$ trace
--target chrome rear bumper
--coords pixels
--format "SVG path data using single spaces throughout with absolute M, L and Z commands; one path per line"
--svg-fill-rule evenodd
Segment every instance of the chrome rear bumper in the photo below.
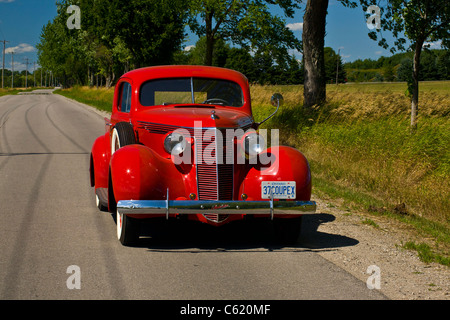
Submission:
M 117 203 L 117 209 L 120 214 L 159 214 L 157 215 L 165 214 L 167 218 L 171 214 L 204 214 L 208 213 L 225 214 L 266 214 L 271 216 L 272 219 L 274 215 L 291 215 L 314 214 L 316 211 L 316 203 L 312 201 L 275 201 L 271 199 L 266 201 L 218 201 L 196 200 L 122 200 Z

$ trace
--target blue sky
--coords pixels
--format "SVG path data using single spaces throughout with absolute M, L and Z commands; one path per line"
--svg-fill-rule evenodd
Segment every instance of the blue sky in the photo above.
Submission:
M 38 42 L 42 27 L 56 15 L 56 0 L 0 0 L 0 40 L 10 41 L 6 44 L 7 52 L 14 50 L 14 70 L 24 70 L 26 57 L 30 63 L 37 62 L 37 52 L 35 48 Z M 383 55 L 390 56 L 390 52 L 381 48 L 367 36 L 368 31 L 363 10 L 359 7 L 354 9 L 346 8 L 336 0 L 330 0 L 328 11 L 326 32 L 325 45 L 333 48 L 337 52 L 339 48 L 344 61 L 353 61 L 359 58 L 363 59 L 367 58 L 376 59 Z M 297 37 L 301 39 L 301 31 L 303 16 L 304 4 L 302 8 L 296 11 L 294 19 L 286 19 L 286 23 L 290 26 Z M 5 65 L 6 69 L 11 69 L 11 54 L 7 53 L 5 59 Z M 196 36 L 191 36 L 184 46 L 195 45 Z M 28 71 L 33 69 L 33 64 L 30 64 Z M 4 46 L 0 43 L 0 53 Z M 282 11 L 275 11 L 276 15 Z

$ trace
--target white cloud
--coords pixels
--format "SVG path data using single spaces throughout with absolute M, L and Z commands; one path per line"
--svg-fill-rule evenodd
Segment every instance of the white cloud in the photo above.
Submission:
M 186 46 L 184 49 L 184 51 L 188 52 L 192 49 L 195 48 L 195 45 L 188 45 L 190 46 Z
M 291 23 L 286 25 L 286 27 L 293 31 L 302 31 L 303 29 L 303 23 L 301 22 L 299 23 Z
M 4 2 L 2 3 L 8 3 L 16 1 L 14 0 L 0 0 L 0 3 Z
M 376 51 L 375 53 L 376 55 L 380 55 L 384 52 L 380 51 Z
M 423 45 L 423 47 L 428 47 L 430 49 L 441 49 L 442 41 L 443 40 L 437 40 L 439 41 L 431 42 L 425 42 Z
M 35 48 L 29 44 L 23 43 L 17 46 L 13 47 L 6 48 L 5 53 L 9 53 L 13 52 L 17 54 L 36 51 L 35 50 Z
M 295 49 L 289 49 L 288 51 L 290 55 L 294 55 L 297 58 L 302 57 L 302 53 Z
M 14 62 L 14 71 L 21 71 L 26 70 L 26 64 L 24 63 L 19 62 L 15 61 Z M 30 68 L 28 68 L 28 71 L 30 71 Z

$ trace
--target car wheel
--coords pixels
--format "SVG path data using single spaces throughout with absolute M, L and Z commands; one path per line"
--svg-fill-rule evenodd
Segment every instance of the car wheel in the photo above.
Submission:
M 296 243 L 301 233 L 302 217 L 295 218 L 274 218 L 273 223 L 273 228 L 274 232 L 275 240 L 279 243 L 287 245 L 292 245 Z
M 122 245 L 128 246 L 134 244 L 138 241 L 139 237 L 139 228 L 140 226 L 138 221 L 123 214 L 120 214 L 118 210 L 116 210 L 116 218 L 117 232 L 117 236 Z
M 97 194 L 95 195 L 96 199 L 96 204 L 97 208 L 101 211 L 108 211 L 108 208 L 102 204 L 98 195 Z
M 111 138 L 111 155 L 113 155 L 115 151 L 124 146 L 132 144 L 136 144 L 136 140 L 132 125 L 130 123 L 124 122 L 120 122 L 115 125 Z
M 134 219 L 127 216 L 119 213 L 115 206 L 116 214 L 117 236 L 122 244 L 126 246 L 135 244 L 139 237 L 139 222 Z M 127 145 L 136 144 L 136 140 L 132 125 L 126 122 L 120 122 L 115 125 L 112 133 L 111 140 L 111 155 L 120 148 Z M 113 186 L 111 184 L 110 188 Z

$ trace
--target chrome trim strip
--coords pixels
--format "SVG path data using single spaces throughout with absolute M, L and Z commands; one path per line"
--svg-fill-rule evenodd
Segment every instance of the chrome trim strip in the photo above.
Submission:
M 168 219 L 169 215 L 169 188 L 167 188 L 166 203 L 166 219 Z
M 229 214 L 269 214 L 272 219 L 274 215 L 290 215 L 313 214 L 316 212 L 316 203 L 313 201 L 275 201 L 271 200 L 265 201 L 237 201 L 193 200 L 122 200 L 117 203 L 117 208 L 120 214 L 165 214 L 167 219 L 168 214 L 201 214 L 206 213 Z
M 142 121 L 137 121 L 139 125 L 143 126 L 146 125 L 159 125 L 163 126 L 172 127 L 171 130 L 182 129 L 192 130 L 199 129 L 203 130 L 216 129 L 220 130 L 225 129 L 243 129 L 244 131 L 250 129 L 250 126 L 255 122 L 248 123 L 244 125 L 236 127 L 195 127 L 179 126 L 167 124 L 154 123 L 150 122 Z
M 195 133 L 193 138 L 194 144 L 194 161 L 196 173 L 195 178 L 196 178 L 197 192 L 197 199 L 199 199 L 200 193 L 198 174 L 198 142 L 196 138 Z
M 235 165 L 234 156 L 236 152 L 237 154 L 237 147 L 235 150 L 234 140 L 233 138 L 232 149 L 232 159 L 233 157 L 232 166 L 232 181 L 231 185 L 232 189 L 232 199 L 236 199 L 234 197 L 234 193 L 235 171 Z M 227 157 L 225 161 L 226 163 L 228 162 L 228 158 Z M 228 153 L 228 150 L 227 151 Z
M 273 193 L 271 190 L 270 195 L 270 208 L 271 220 L 273 220 L 274 209 L 273 206 Z
M 218 200 L 220 195 L 219 182 L 219 171 L 218 162 L 219 164 L 218 158 L 219 154 L 218 156 L 217 139 L 217 129 L 214 129 L 214 132 L 215 154 L 216 178 L 216 185 L 217 195 L 216 199 Z M 223 148 L 222 146 L 221 154 L 223 155 Z M 222 143 L 223 145 L 223 140 Z

